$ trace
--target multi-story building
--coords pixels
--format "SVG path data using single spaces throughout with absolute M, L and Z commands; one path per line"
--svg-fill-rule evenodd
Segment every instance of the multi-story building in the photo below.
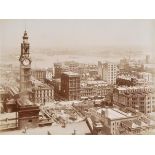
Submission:
M 108 87 L 103 86 L 100 86 L 96 87 L 81 87 L 80 94 L 81 98 L 84 97 L 94 97 L 99 96 L 103 97 L 107 95 L 110 90 Z
M 9 86 L 5 87 L 5 88 L 8 93 L 7 95 L 5 105 L 4 103 L 5 112 L 10 113 L 18 111 L 17 110 L 17 106 L 16 101 L 19 97 L 19 88 L 16 86 Z
M 65 63 L 64 61 L 64 65 L 68 68 L 68 71 L 72 72 L 76 72 L 77 73 L 78 72 L 79 64 L 78 62 L 70 61 L 66 61 Z
M 77 73 L 79 74 L 81 79 L 93 78 L 97 78 L 98 76 L 98 74 L 97 65 L 93 64 L 86 64 L 80 63 L 73 61 L 66 61 L 62 63 L 54 63 L 54 70 L 55 74 L 54 78 L 60 78 L 62 73 L 65 72 L 72 72 Z
M 4 112 L 4 106 L 6 98 L 6 93 L 7 93 L 4 88 L 0 86 L 0 113 Z
M 98 73 L 101 79 L 105 81 L 109 84 L 116 84 L 117 69 L 117 66 L 115 64 L 111 63 L 104 63 L 98 62 Z
M 61 79 L 61 93 L 64 98 L 68 100 L 78 100 L 80 97 L 80 78 L 79 74 L 71 72 L 64 72 L 63 74 L 62 72 Z
M 127 86 L 133 86 L 137 84 L 137 80 L 136 76 L 126 75 L 118 75 L 116 79 L 116 84 L 119 86 L 124 86 L 122 85 Z
M 89 97 L 102 96 L 102 97 L 107 95 L 109 93 L 110 89 L 107 85 L 107 83 L 103 81 L 84 81 L 86 82 L 81 82 L 81 86 L 80 93 L 81 98 L 84 97 Z
M 54 88 L 52 86 L 48 86 L 48 85 L 41 82 L 35 79 L 33 79 L 33 90 L 32 88 L 33 95 L 33 99 L 34 103 L 41 105 L 39 104 L 45 104 L 47 102 L 53 101 L 54 99 Z
M 33 70 L 32 71 L 32 76 L 36 79 L 42 82 L 44 82 L 46 78 L 46 70 L 44 69 L 35 69 Z
M 53 74 L 53 68 L 48 68 L 46 72 L 46 78 L 48 79 L 52 79 L 54 75 Z
M 61 79 L 57 78 L 59 79 L 55 79 L 49 80 L 51 79 L 46 79 L 47 86 L 48 84 L 49 86 L 54 88 L 54 98 L 55 100 L 60 99 L 61 99 Z
M 54 78 L 61 78 L 62 70 L 62 64 L 60 63 L 54 63 Z
M 146 132 L 147 130 L 153 126 L 155 126 L 155 121 L 153 121 L 141 113 L 131 108 L 126 108 L 121 110 L 117 108 L 111 108 L 105 107 L 107 108 L 90 108 L 89 111 L 90 114 L 94 124 L 95 121 L 97 121 L 101 123 L 100 127 L 96 126 L 95 127 L 93 130 L 97 130 L 95 129 L 99 127 L 101 134 L 110 134 L 114 135 L 121 134 L 141 134 L 142 132 Z M 94 131 L 96 135 L 97 134 L 99 133 L 97 133 Z
M 119 67 L 120 71 L 129 71 L 129 68 L 128 59 L 124 58 L 125 59 L 121 59 L 120 62 Z
M 155 112 L 155 93 L 151 95 L 151 100 L 152 108 L 152 112 Z
M 144 72 L 140 72 L 139 74 L 139 78 L 144 79 L 146 81 L 144 82 L 152 83 L 153 82 L 152 79 L 152 74 L 150 73 Z
M 16 101 L 18 105 L 18 128 L 20 129 L 33 128 L 38 127 L 39 121 L 39 110 L 40 112 L 39 106 L 38 106 L 32 102 L 28 99 L 23 96 L 20 98 L 16 100 L 18 101 Z
M 153 100 L 155 95 L 151 89 L 150 87 L 146 86 L 136 86 L 134 87 L 119 87 L 114 89 L 113 94 L 113 103 L 118 105 L 122 107 L 131 107 L 138 110 L 143 113 L 147 114 L 150 113 L 154 111 L 154 104 Z
M 140 60 L 136 61 L 138 60 L 132 59 L 130 57 L 128 58 L 124 58 L 120 60 L 119 68 L 119 72 L 122 73 L 131 73 L 133 71 L 137 71 L 135 72 L 139 71 L 143 71 L 144 69 L 143 62 Z
M 150 55 L 146 55 L 145 63 L 148 64 L 150 63 Z

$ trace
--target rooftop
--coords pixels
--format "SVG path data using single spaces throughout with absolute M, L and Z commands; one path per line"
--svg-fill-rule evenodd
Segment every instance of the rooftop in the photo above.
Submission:
M 15 100 L 13 99 L 11 99 L 6 102 L 7 105 L 16 104 Z
M 143 85 L 145 86 L 130 86 L 132 87 L 125 86 L 119 87 L 121 86 L 117 87 L 117 90 L 132 90 L 145 89 L 151 89 L 151 87 L 147 85 Z
M 130 75 L 118 75 L 117 78 L 128 80 L 131 80 L 132 78 L 136 78 L 136 76 Z
M 142 75 L 140 74 L 149 75 L 147 74 L 151 75 L 151 73 L 145 72 L 141 72 L 138 74 Z
M 0 86 L 0 93 L 2 94 L 6 92 L 2 86 Z
M 16 118 L 16 112 L 11 112 L 13 113 L 5 113 L 1 114 L 0 112 L 0 120 L 9 119 Z
M 107 116 L 107 118 L 108 118 L 112 120 L 118 119 L 125 118 L 129 117 L 129 114 L 119 110 L 120 109 L 112 108 L 101 108 L 97 110 L 98 113 L 102 113 L 102 111 L 106 112 Z
M 14 96 L 15 95 L 19 94 L 19 88 L 16 86 L 12 86 L 14 87 L 9 87 L 9 92 L 12 93 L 10 94 Z
M 46 69 L 42 68 L 44 69 L 37 68 L 35 69 L 33 69 L 32 72 L 46 72 Z
M 93 81 L 87 81 L 87 84 L 93 84 L 91 85 L 100 84 L 105 84 L 106 86 L 107 82 L 103 81 L 99 81 L 95 80 Z
M 89 88 L 96 87 L 101 87 L 108 86 L 107 82 L 103 81 L 99 80 L 101 81 L 94 80 L 90 80 L 88 81 L 81 81 L 80 85 L 82 86 L 80 87 L 87 87 L 85 88 L 91 87 Z
M 31 80 L 34 85 L 35 88 L 39 87 L 44 88 L 51 88 L 46 84 L 45 84 L 38 80 L 33 77 L 31 77 Z
M 31 135 L 47 135 L 49 133 L 53 135 L 71 135 L 75 133 L 77 135 L 82 135 L 89 134 L 90 132 L 90 131 L 85 121 L 81 121 L 83 122 L 77 122 L 69 124 L 68 123 L 64 129 L 63 127 L 59 125 L 55 125 L 43 127 L 40 127 L 29 129 L 28 128 L 26 134 Z M 24 134 L 22 130 L 16 130 L 12 131 L 8 131 L 0 133 L 0 134 L 9 135 L 9 134 L 12 135 L 20 135 Z
M 29 99 L 23 96 L 24 97 L 19 98 L 17 101 L 20 106 L 29 106 L 34 105 Z
M 124 124 L 128 127 L 134 129 L 144 127 L 148 127 L 148 125 L 142 121 L 141 121 L 137 119 L 136 120 L 130 121 L 123 121 Z
M 79 74 L 78 73 L 70 72 L 63 72 L 63 74 L 65 74 L 69 76 L 79 76 Z

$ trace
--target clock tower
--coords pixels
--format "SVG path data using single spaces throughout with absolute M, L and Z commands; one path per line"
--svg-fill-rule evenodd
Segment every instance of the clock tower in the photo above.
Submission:
M 26 31 L 26 29 L 23 36 L 23 42 L 21 44 L 21 54 L 19 59 L 20 63 L 20 93 L 26 95 L 28 95 L 30 99 L 30 93 L 31 91 L 32 93 L 32 89 L 31 74 L 31 59 L 29 51 L 30 46 L 28 40 L 28 35 Z
M 23 41 L 21 44 L 21 54 L 19 59 L 20 63 L 20 93 L 19 97 L 16 102 L 17 102 L 17 108 L 18 114 L 17 112 L 18 122 L 18 127 L 19 129 L 34 128 L 38 126 L 39 120 L 39 112 L 40 110 L 38 105 L 33 102 L 34 94 L 32 91 L 31 72 L 31 59 L 29 49 L 30 46 L 28 40 L 28 35 L 26 31 L 25 30 L 23 37 Z

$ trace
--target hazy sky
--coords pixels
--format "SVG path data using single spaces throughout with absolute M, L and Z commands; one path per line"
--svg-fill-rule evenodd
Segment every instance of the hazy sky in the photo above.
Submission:
M 0 20 L 0 46 L 2 51 L 6 51 L 12 48 L 20 48 L 20 44 L 22 40 L 23 33 L 26 27 L 31 45 L 31 50 L 37 48 L 73 48 L 77 49 L 86 48 L 100 48 L 109 46 L 112 47 L 114 46 L 119 47 L 138 47 L 146 49 L 151 50 L 155 49 L 153 46 L 154 44 L 155 24 L 153 25 L 154 20 L 100 20 L 94 19 L 96 20 Z

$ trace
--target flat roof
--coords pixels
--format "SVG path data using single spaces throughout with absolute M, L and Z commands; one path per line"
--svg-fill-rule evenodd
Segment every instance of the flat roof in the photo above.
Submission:
M 143 86 L 130 86 L 132 87 L 124 86 L 120 87 L 122 86 L 120 86 L 115 89 L 120 90 L 131 90 L 144 89 L 151 89 L 151 87 L 147 85 Z
M 0 120 L 7 119 L 17 118 L 16 117 L 16 112 L 11 112 L 13 113 L 0 113 Z
M 25 134 L 32 135 L 47 135 L 48 131 L 49 132 L 53 135 L 71 135 L 75 132 L 76 135 L 81 135 L 90 134 L 90 131 L 85 121 L 81 121 L 83 122 L 75 122 L 70 124 L 66 124 L 66 127 L 64 128 L 60 125 L 55 125 L 42 127 L 32 128 L 27 129 L 27 133 Z M 0 135 L 2 134 L 7 135 L 20 135 L 24 134 L 23 131 L 24 130 L 15 130 L 11 131 L 1 132 Z
M 142 121 L 137 119 L 133 120 L 127 121 L 123 121 L 124 124 L 130 128 L 134 129 L 137 128 L 145 127 L 149 127 L 149 125 Z
M 63 72 L 63 74 L 65 74 L 69 76 L 79 76 L 79 74 L 78 73 L 70 72 Z
M 102 111 L 106 112 L 107 110 L 107 118 L 111 119 L 111 120 L 123 118 L 127 118 L 128 114 L 124 112 L 117 109 L 112 108 L 114 109 L 110 108 L 102 108 L 97 110 L 98 113 L 102 113 Z
M 42 82 L 38 80 L 33 77 L 31 77 L 31 80 L 34 85 L 34 88 L 39 88 L 37 87 L 46 88 L 50 89 L 50 87 L 46 84 L 45 84 Z
M 103 84 L 107 85 L 107 82 L 103 81 L 98 81 L 96 80 L 90 81 L 91 80 L 87 81 L 87 84 L 93 84 L 91 85 L 95 84 L 93 85 L 98 84 Z
M 37 69 L 32 69 L 32 73 L 34 71 L 46 71 L 46 69 L 42 69 L 36 68 Z

